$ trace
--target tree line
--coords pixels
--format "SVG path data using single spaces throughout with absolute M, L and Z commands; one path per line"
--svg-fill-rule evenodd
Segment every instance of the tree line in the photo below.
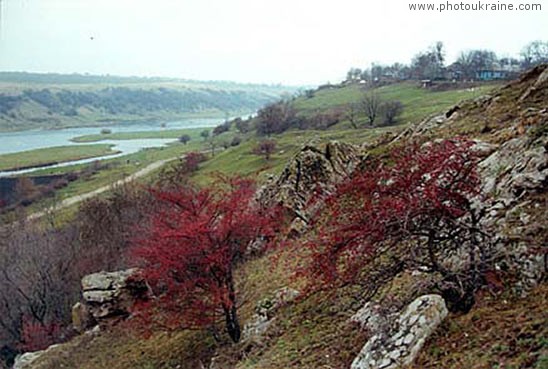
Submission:
M 451 79 L 472 80 L 477 78 L 477 72 L 484 70 L 502 70 L 510 72 L 518 72 L 532 67 L 539 64 L 548 62 L 548 41 L 537 40 L 526 45 L 522 50 L 519 57 L 500 57 L 493 51 L 485 49 L 478 49 L 462 51 L 454 63 L 447 65 L 445 46 L 442 42 L 436 42 L 427 49 L 416 54 L 409 64 L 395 63 L 391 65 L 373 64 L 368 68 L 352 68 L 347 72 L 346 81 L 370 81 L 377 82 L 387 77 L 399 80 L 416 79 L 428 79 L 432 80 Z

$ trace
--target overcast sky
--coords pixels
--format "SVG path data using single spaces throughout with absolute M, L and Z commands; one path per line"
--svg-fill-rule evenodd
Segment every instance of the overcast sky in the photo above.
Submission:
M 462 49 L 489 48 L 504 56 L 516 56 L 525 44 L 536 39 L 548 40 L 548 0 L 530 0 L 543 5 L 542 11 L 422 12 L 409 10 L 408 0 L 104 0 L 2 0 L 2 17 L 0 27 L 0 70 L 125 75 L 166 76 L 205 80 L 219 80 L 295 84 L 317 84 L 342 80 L 350 66 L 366 67 L 372 63 L 409 62 L 413 55 L 438 40 L 445 42 L 448 60 L 453 60 Z

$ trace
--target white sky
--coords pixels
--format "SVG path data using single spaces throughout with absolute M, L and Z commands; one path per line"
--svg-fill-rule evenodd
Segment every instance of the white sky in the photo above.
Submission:
M 125 75 L 165 76 L 207 80 L 225 80 L 293 84 L 317 84 L 342 80 L 350 66 L 367 67 L 372 62 L 409 62 L 413 55 L 438 40 L 445 42 L 448 60 L 453 60 L 462 49 L 490 48 L 502 56 L 516 56 L 524 45 L 533 40 L 548 40 L 548 0 L 515 0 L 515 4 L 528 1 L 542 4 L 543 10 L 526 12 L 464 11 L 443 13 L 410 11 L 408 5 L 411 0 L 125 0 L 0 0 L 2 4 L 2 20 L 0 26 L 0 70 Z M 421 0 L 437 2 L 442 0 Z

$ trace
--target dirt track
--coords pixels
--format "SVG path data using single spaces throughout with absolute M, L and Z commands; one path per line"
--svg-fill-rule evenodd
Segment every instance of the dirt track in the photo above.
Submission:
M 33 220 L 38 219 L 50 212 L 59 210 L 73 205 L 96 196 L 109 190 L 114 186 L 121 185 L 132 181 L 138 178 L 145 176 L 169 162 L 177 159 L 176 156 L 175 158 L 165 159 L 152 163 L 136 172 L 123 179 L 119 180 L 90 192 L 84 194 L 71 197 L 63 200 L 54 206 L 44 210 L 32 214 L 27 217 L 28 220 Z

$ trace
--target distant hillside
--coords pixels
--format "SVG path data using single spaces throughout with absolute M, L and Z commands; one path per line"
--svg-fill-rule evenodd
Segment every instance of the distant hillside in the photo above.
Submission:
M 50 129 L 74 126 L 87 126 L 119 121 L 173 119 L 194 116 L 220 116 L 250 113 L 284 95 L 294 93 L 297 88 L 271 85 L 238 84 L 233 82 L 215 81 L 201 82 L 181 79 L 132 77 L 47 74 L 12 72 L 0 72 L 0 130 L 16 130 L 40 128 Z

